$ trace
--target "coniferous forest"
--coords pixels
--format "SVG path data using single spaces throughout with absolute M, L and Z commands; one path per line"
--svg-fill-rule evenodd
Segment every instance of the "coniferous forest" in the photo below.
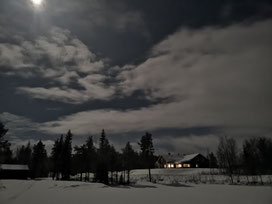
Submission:
M 107 184 L 125 184 L 130 183 L 130 172 L 132 169 L 143 168 L 154 168 L 156 157 L 154 151 L 152 139 L 152 135 L 147 132 L 141 138 L 139 142 L 139 147 L 142 151 L 136 152 L 132 147 L 128 141 L 123 149 L 119 153 L 107 138 L 105 130 L 102 130 L 98 146 L 94 144 L 92 136 L 88 137 L 85 143 L 80 146 L 72 146 L 73 135 L 70 129 L 66 135 L 62 135 L 56 139 L 52 148 L 51 152 L 47 152 L 45 146 L 41 140 L 32 146 L 30 143 L 17 148 L 13 155 L 10 147 L 10 143 L 4 139 L 4 136 L 8 131 L 2 123 L 0 123 L 1 138 L 0 143 L 1 158 L 0 163 L 4 164 L 27 164 L 30 168 L 30 177 L 34 178 L 51 176 L 52 179 L 61 180 L 69 180 L 76 175 L 79 180 L 99 182 Z M 90 174 L 95 175 L 91 178 Z M 151 173 L 149 176 L 151 180 Z
M 154 154 L 155 151 L 152 140 L 152 134 L 147 132 L 140 138 L 138 143 L 140 151 L 136 152 L 128 141 L 119 153 L 108 139 L 104 128 L 101 132 L 99 143 L 95 145 L 92 136 L 88 137 L 85 143 L 80 146 L 72 146 L 73 134 L 71 130 L 66 133 L 55 140 L 51 152 L 47 152 L 42 140 L 39 140 L 37 144 L 28 144 L 17 148 L 13 153 L 10 142 L 3 137 L 9 130 L 0 122 L 0 164 L 24 164 L 29 166 L 30 170 L 29 177 L 33 179 L 41 177 L 51 177 L 55 180 L 67 180 L 74 179 L 91 182 L 98 182 L 111 185 L 122 184 L 130 184 L 130 171 L 134 169 L 148 169 L 148 175 L 149 181 L 153 181 L 150 169 L 155 167 L 155 163 L 159 157 Z M 272 174 L 272 140 L 269 138 L 259 137 L 248 139 L 243 142 L 242 148 L 237 147 L 236 139 L 226 137 L 220 137 L 216 153 L 211 152 L 207 156 L 210 168 L 219 168 L 221 172 L 228 175 L 233 183 L 233 175 L 254 175 L 259 176 L 262 182 L 262 175 L 268 174 Z

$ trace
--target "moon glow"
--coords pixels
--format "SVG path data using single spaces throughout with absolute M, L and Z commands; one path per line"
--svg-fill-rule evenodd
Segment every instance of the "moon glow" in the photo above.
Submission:
M 42 4 L 43 0 L 31 0 L 32 3 L 36 6 L 40 6 Z

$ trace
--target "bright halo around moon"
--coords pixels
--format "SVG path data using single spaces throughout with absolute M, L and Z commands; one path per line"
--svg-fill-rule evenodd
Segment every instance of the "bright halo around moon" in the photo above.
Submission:
M 40 6 L 43 2 L 43 0 L 31 0 L 32 3 L 36 6 Z

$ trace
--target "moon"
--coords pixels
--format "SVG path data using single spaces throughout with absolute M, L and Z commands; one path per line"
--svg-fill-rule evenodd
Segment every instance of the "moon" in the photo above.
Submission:
M 31 0 L 32 3 L 36 6 L 40 6 L 42 4 L 43 0 Z

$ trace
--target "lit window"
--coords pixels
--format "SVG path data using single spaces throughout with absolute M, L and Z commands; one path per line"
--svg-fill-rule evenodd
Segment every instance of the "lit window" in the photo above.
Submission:
M 182 166 L 182 164 L 177 164 L 177 168 L 181 168 Z
M 174 168 L 174 164 L 171 164 L 171 168 Z
M 199 167 L 197 163 L 196 166 L 197 169 Z
M 191 164 L 183 164 L 183 167 L 188 167 L 189 169 L 190 165 Z
M 171 168 L 171 166 L 172 165 L 168 164 L 168 168 Z

